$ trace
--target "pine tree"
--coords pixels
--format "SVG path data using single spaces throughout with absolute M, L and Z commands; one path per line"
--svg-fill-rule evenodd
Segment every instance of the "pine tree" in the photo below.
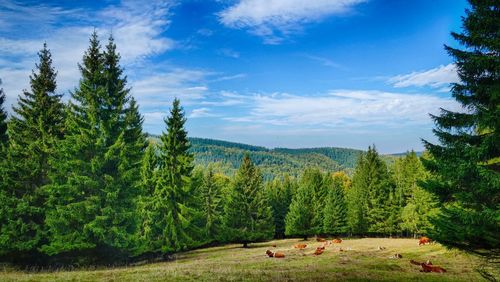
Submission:
M 36 258 L 39 247 L 46 242 L 44 224 L 45 203 L 46 199 L 43 186 L 50 182 L 48 174 L 52 169 L 48 160 L 53 153 L 57 142 L 64 136 L 64 104 L 60 101 L 61 95 L 55 93 L 56 87 L 56 72 L 52 66 L 51 54 L 45 43 L 38 55 L 39 61 L 30 78 L 30 91 L 25 91 L 18 99 L 18 105 L 12 109 L 17 114 L 12 116 L 9 125 L 9 141 L 8 156 L 5 164 L 7 169 L 3 183 L 2 193 L 11 200 L 5 204 L 4 209 L 8 210 L 8 215 L 0 224 L 0 250 L 4 253 L 10 253 L 11 257 L 31 255 Z
M 316 214 L 318 204 L 315 201 L 316 195 L 314 187 L 322 186 L 322 178 L 320 173 L 318 176 L 318 171 L 314 170 L 306 170 L 303 175 L 296 191 L 293 196 L 285 221 L 285 234 L 288 236 L 298 236 L 303 237 L 305 241 L 309 236 L 319 233 L 319 226 L 318 222 L 319 218 Z
M 367 167 L 365 154 L 361 154 L 358 158 L 353 176 L 351 189 L 347 192 L 347 200 L 348 212 L 347 216 L 350 232 L 354 234 L 365 234 L 368 230 L 367 214 L 368 190 L 369 180 L 367 177 Z
M 6 97 L 4 93 L 3 88 L 0 88 L 0 152 L 3 152 L 2 148 L 6 147 L 8 142 L 7 127 L 7 113 L 4 105 Z M 0 87 L 2 83 L 2 82 L 0 78 Z
M 348 188 L 347 186 L 348 181 L 345 180 L 346 175 L 337 173 L 333 175 L 327 175 L 332 179 L 331 186 L 328 190 L 329 191 L 327 196 L 325 205 L 323 213 L 323 232 L 327 234 L 340 234 L 348 232 L 347 217 L 347 207 L 345 197 L 345 193 Z
M 327 179 L 327 183 L 325 183 L 325 179 L 323 175 L 319 169 L 315 168 L 307 168 L 304 172 L 300 181 L 300 185 L 304 186 L 308 189 L 312 191 L 313 198 L 312 199 L 314 204 L 312 206 L 313 210 L 312 229 L 313 233 L 310 235 L 318 234 L 322 233 L 323 229 L 323 211 L 328 193 L 329 183 L 331 179 L 325 178 Z
M 230 241 L 243 243 L 246 248 L 248 243 L 272 238 L 274 231 L 273 221 L 271 209 L 267 201 L 262 181 L 262 176 L 258 168 L 253 164 L 248 155 L 245 155 L 241 165 L 234 177 L 225 208 L 225 226 L 230 237 Z
M 123 76 L 115 46 L 111 36 L 104 54 L 100 49 L 100 44 L 95 31 L 90 38 L 90 45 L 84 56 L 80 69 L 82 76 L 79 86 L 72 94 L 72 100 L 69 105 L 67 123 L 67 134 L 54 161 L 57 171 L 53 176 L 53 185 L 48 186 L 50 211 L 47 215 L 47 219 L 51 240 L 43 249 L 48 255 L 71 252 L 81 255 L 92 253 L 88 258 L 103 259 L 107 260 L 122 257 L 133 249 L 137 224 L 136 215 L 136 197 L 139 191 L 140 160 L 145 143 L 145 138 L 142 133 L 142 119 L 134 102 L 129 103 L 128 89 L 125 88 L 126 80 Z
M 499 1 L 470 0 L 471 7 L 463 21 L 463 32 L 451 35 L 466 48 L 461 49 L 445 46 L 446 50 L 455 60 L 460 82 L 452 85 L 452 96 L 467 110 L 463 112 L 454 112 L 442 109 L 440 116 L 432 116 L 436 124 L 435 135 L 439 138 L 440 144 L 432 144 L 424 140 L 425 146 L 433 158 L 425 163 L 426 168 L 432 172 L 434 177 L 425 182 L 424 187 L 439 197 L 442 207 L 440 214 L 432 220 L 434 227 L 431 237 L 450 247 L 454 247 L 496 259 L 500 258 L 500 177 L 500 106 L 500 47 L 499 43 L 500 17 Z
M 186 121 L 183 110 L 180 105 L 180 101 L 175 99 L 172 106 L 169 117 L 165 119 L 167 131 L 162 134 L 161 139 L 162 143 L 159 149 L 159 166 L 157 174 L 157 179 L 150 205 L 148 208 L 150 226 L 147 227 L 148 231 L 146 235 L 149 241 L 151 251 L 167 253 L 185 249 L 193 243 L 189 235 L 189 230 L 192 212 L 194 212 L 186 204 L 189 200 L 189 187 L 191 175 L 193 168 L 193 157 L 188 151 L 190 146 L 187 136 L 187 132 L 184 127 Z
M 283 180 L 275 179 L 267 183 L 266 188 L 267 193 L 267 197 L 269 200 L 273 216 L 275 229 L 275 238 L 284 238 L 285 234 L 285 219 L 289 209 L 290 204 L 292 199 L 292 195 L 294 188 L 294 183 L 287 174 Z
M 213 169 L 210 165 L 206 173 L 205 173 L 201 187 L 201 196 L 202 206 L 201 208 L 203 216 L 204 222 L 204 228 L 205 232 L 204 236 L 210 240 L 219 240 L 222 233 L 223 208 L 223 197 L 222 193 L 221 188 L 216 181 Z
M 395 210 L 390 208 L 394 202 L 393 187 L 386 164 L 380 157 L 374 146 L 369 148 L 366 154 L 366 162 L 368 186 L 367 187 L 368 194 L 367 209 L 367 220 L 369 227 L 368 231 L 376 233 L 390 233 L 393 229 L 391 216 Z

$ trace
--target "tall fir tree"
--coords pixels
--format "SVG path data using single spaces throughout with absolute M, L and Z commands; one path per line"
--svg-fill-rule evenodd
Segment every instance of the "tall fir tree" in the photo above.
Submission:
M 476 253 L 489 258 L 500 259 L 500 130 L 500 44 L 500 32 L 500 1 L 470 0 L 470 8 L 463 19 L 463 32 L 451 34 L 464 48 L 460 49 L 448 46 L 444 46 L 448 53 L 454 58 L 460 82 L 452 84 L 452 96 L 467 110 L 460 112 L 454 112 L 442 109 L 440 115 L 432 116 L 436 125 L 434 132 L 441 144 L 433 144 L 424 140 L 425 146 L 433 157 L 424 163 L 434 176 L 424 183 L 425 188 L 438 196 L 442 204 L 441 213 L 432 219 L 434 227 L 430 236 L 445 245 Z
M 337 235 L 342 234 L 348 232 L 347 217 L 347 206 L 345 198 L 345 192 L 349 189 L 347 186 L 349 181 L 345 179 L 346 175 L 344 174 L 337 173 L 333 175 L 329 175 L 326 177 L 331 177 L 331 187 L 328 188 L 328 194 L 326 198 L 325 205 L 323 213 L 323 232 L 326 234 L 333 234 Z
M 248 243 L 265 240 L 272 238 L 274 234 L 274 228 L 271 208 L 265 196 L 265 192 L 262 181 L 262 176 L 258 168 L 252 162 L 247 154 L 243 159 L 240 167 L 234 177 L 225 208 L 225 215 L 224 224 L 229 236 L 230 241 L 242 243 L 245 248 Z
M 174 99 L 170 114 L 165 120 L 167 131 L 162 134 L 161 139 L 162 143 L 159 148 L 159 166 L 154 190 L 148 211 L 149 225 L 147 229 L 146 237 L 149 241 L 149 251 L 168 253 L 185 249 L 193 243 L 189 234 L 192 212 L 191 208 L 185 204 L 189 201 L 189 191 L 191 175 L 193 168 L 193 157 L 188 151 L 190 146 L 184 125 L 186 121 L 183 110 L 178 99 Z
M 139 191 L 140 161 L 145 143 L 145 138 L 142 132 L 142 120 L 135 104 L 129 104 L 129 90 L 125 87 L 126 80 L 119 65 L 119 56 L 116 52 L 116 47 L 111 36 L 105 51 L 101 51 L 98 35 L 94 32 L 90 39 L 90 45 L 83 58 L 83 64 L 79 66 L 82 76 L 78 88 L 72 93 L 66 125 L 67 131 L 66 137 L 59 147 L 58 153 L 53 162 L 57 170 L 52 176 L 54 184 L 48 187 L 49 197 L 48 203 L 51 208 L 47 215 L 47 223 L 51 240 L 43 249 L 48 254 L 71 253 L 97 259 L 113 259 L 126 256 L 133 248 L 137 224 L 136 215 L 136 197 Z
M 282 180 L 276 178 L 272 181 L 268 182 L 266 186 L 267 196 L 269 200 L 272 211 L 274 221 L 275 231 L 274 238 L 284 238 L 285 234 L 285 219 L 289 209 L 291 202 L 294 189 L 294 181 L 286 174 Z
M 366 154 L 361 154 L 358 158 L 352 180 L 352 187 L 347 193 L 347 200 L 348 212 L 347 216 L 349 228 L 352 234 L 363 234 L 368 231 L 367 212 L 368 192 L 367 188 L 368 184 L 366 158 Z
M 2 87 L 0 89 L 0 153 L 4 151 L 1 149 L 6 147 L 8 143 L 7 126 L 7 112 L 4 104 L 6 100 L 6 97 Z M 0 81 L 0 85 L 1 87 L 2 82 L 1 78 Z
M 224 203 L 222 191 L 220 186 L 216 180 L 213 168 L 209 166 L 203 177 L 203 181 L 200 188 L 201 196 L 201 209 L 203 217 L 205 236 L 210 241 L 221 241 Z
M 18 105 L 13 108 L 15 113 L 9 122 L 9 141 L 8 156 L 6 160 L 7 169 L 5 178 L 2 182 L 2 192 L 11 200 L 3 208 L 9 212 L 0 224 L 0 253 L 9 253 L 12 258 L 18 256 L 37 256 L 38 250 L 46 241 L 45 231 L 45 206 L 46 196 L 43 186 L 50 182 L 48 175 L 52 169 L 48 159 L 54 152 L 56 144 L 64 135 L 64 106 L 60 99 L 62 95 L 56 94 L 56 72 L 52 66 L 51 53 L 45 44 L 38 54 L 39 62 L 30 77 L 30 91 L 25 90 L 18 98 Z
M 296 236 L 303 237 L 305 241 L 309 236 L 320 233 L 318 221 L 320 217 L 316 215 L 317 207 L 318 204 L 315 200 L 316 195 L 314 187 L 318 188 L 324 183 L 320 173 L 319 176 L 317 170 L 306 170 L 302 176 L 302 177 L 296 191 L 293 196 L 288 212 L 285 219 L 285 234 L 288 236 Z

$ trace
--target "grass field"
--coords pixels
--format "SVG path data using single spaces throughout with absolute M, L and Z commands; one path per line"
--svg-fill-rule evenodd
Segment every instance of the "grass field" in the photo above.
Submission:
M 360 239 L 344 240 L 341 244 L 329 246 L 322 255 L 316 256 L 312 255 L 316 247 L 322 244 L 311 240 L 307 241 L 308 247 L 303 251 L 294 249 L 293 245 L 302 240 L 294 239 L 280 240 L 250 245 L 246 250 L 239 245 L 231 245 L 202 249 L 178 254 L 173 261 L 107 269 L 46 272 L 33 273 L 16 271 L 6 267 L 0 271 L 0 280 L 5 281 L 153 281 L 327 281 L 335 280 L 350 281 L 469 281 L 483 281 L 476 269 L 479 263 L 477 259 L 457 251 L 447 250 L 438 244 L 422 246 L 418 246 L 416 239 L 382 239 L 368 238 Z M 445 267 L 447 273 L 421 273 L 418 266 L 409 263 L 410 259 L 421 261 L 431 260 L 433 264 Z M 267 249 L 284 252 L 286 256 L 284 259 L 269 258 L 264 254 Z M 388 258 L 397 252 L 404 257 L 400 259 Z M 378 251 L 378 246 L 387 248 Z M 346 251 L 340 251 L 338 247 L 342 247 Z M 278 245 L 274 249 L 273 244 Z

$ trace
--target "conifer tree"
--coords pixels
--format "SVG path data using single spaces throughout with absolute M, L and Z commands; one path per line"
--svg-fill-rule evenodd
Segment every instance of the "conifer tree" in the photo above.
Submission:
M 288 212 L 292 197 L 294 183 L 292 181 L 289 176 L 286 175 L 283 180 L 275 179 L 272 181 L 268 182 L 266 187 L 267 193 L 267 197 L 269 200 L 272 211 L 274 221 L 275 231 L 274 238 L 284 238 L 285 234 L 285 219 Z
M 145 143 L 145 138 L 142 133 L 142 120 L 133 101 L 129 106 L 129 90 L 125 88 L 126 80 L 123 76 L 115 46 L 111 36 L 104 54 L 100 49 L 100 43 L 95 31 L 90 38 L 90 45 L 83 58 L 83 64 L 79 66 L 82 76 L 78 88 L 73 92 L 68 111 L 68 116 L 66 124 L 67 134 L 59 149 L 58 156 L 53 160 L 57 171 L 53 176 L 54 184 L 48 187 L 50 209 L 47 218 L 51 240 L 43 249 L 48 255 L 69 252 L 84 254 L 91 251 L 96 259 L 109 259 L 129 253 L 134 247 L 134 237 L 137 225 L 136 214 L 136 197 L 139 191 L 140 161 Z
M 467 110 L 460 112 L 454 112 L 442 109 L 440 115 L 432 117 L 436 123 L 435 135 L 439 138 L 440 144 L 432 144 L 424 140 L 425 146 L 433 158 L 424 164 L 435 176 L 424 183 L 424 187 L 438 196 L 442 204 L 441 213 L 432 220 L 434 227 L 431 237 L 450 247 L 455 247 L 491 258 L 500 259 L 500 179 L 500 98 L 500 55 L 499 35 L 500 25 L 500 7 L 498 1 L 470 0 L 470 8 L 463 19 L 463 32 L 451 34 L 465 48 L 459 49 L 448 46 L 444 47 L 455 60 L 460 82 L 452 84 L 452 96 Z
M 296 191 L 293 196 L 285 221 L 285 234 L 288 236 L 298 236 L 303 237 L 305 241 L 310 236 L 314 234 L 318 234 L 319 228 L 317 222 L 320 218 L 315 214 L 318 209 L 317 204 L 315 201 L 315 191 L 311 183 L 322 187 L 322 178 L 320 174 L 318 175 L 316 170 L 306 170 L 303 175 Z
M 243 243 L 243 247 L 247 247 L 247 243 L 264 240 L 272 238 L 274 231 L 273 219 L 271 209 L 266 198 L 262 180 L 262 176 L 258 168 L 253 164 L 248 155 L 245 155 L 241 165 L 234 177 L 225 208 L 225 226 L 231 241 L 236 242 Z
M 159 148 L 159 165 L 157 176 L 156 184 L 148 211 L 149 224 L 146 236 L 149 241 L 151 251 L 167 253 L 185 249 L 193 243 L 189 235 L 191 216 L 193 211 L 186 204 L 189 200 L 189 188 L 191 175 L 193 168 L 193 157 L 188 151 L 190 146 L 184 125 L 186 121 L 183 110 L 178 99 L 174 99 L 170 114 L 165 120 L 167 131 L 162 134 L 161 139 L 162 143 Z
M 16 115 L 12 115 L 9 125 L 9 141 L 8 156 L 5 164 L 7 169 L 5 177 L 2 181 L 2 192 L 10 199 L 9 204 L 5 204 L 4 208 L 9 211 L 8 215 L 0 225 L 0 246 L 1 252 L 10 253 L 12 257 L 30 254 L 37 257 L 38 248 L 46 242 L 44 223 L 45 204 L 46 198 L 42 187 L 49 183 L 49 173 L 52 169 L 48 160 L 53 153 L 57 142 L 64 136 L 64 106 L 61 100 L 61 95 L 55 93 L 56 87 L 56 72 L 52 66 L 51 54 L 45 43 L 38 55 L 39 61 L 30 78 L 30 91 L 25 90 L 18 98 L 18 105 L 13 108 Z
M 386 164 L 380 157 L 374 146 L 369 148 L 366 154 L 366 173 L 368 198 L 367 205 L 367 220 L 369 227 L 367 231 L 377 233 L 390 233 L 393 229 L 392 223 L 394 219 L 390 217 L 395 213 L 394 207 L 390 208 L 394 204 L 393 187 Z
M 2 152 L 1 148 L 5 148 L 6 147 L 8 142 L 7 127 L 7 113 L 5 109 L 5 105 L 4 105 L 6 97 L 2 87 L 0 89 L 0 152 Z M 1 87 L 2 82 L 0 78 L 0 85 Z
M 327 234 L 340 234 L 348 232 L 347 217 L 347 207 L 345 197 L 345 191 L 349 188 L 345 186 L 348 184 L 344 177 L 348 177 L 346 175 L 338 174 L 332 175 L 327 175 L 332 178 L 331 185 L 328 190 L 328 194 L 326 198 L 325 205 L 323 213 L 323 232 Z
M 347 196 L 348 216 L 347 216 L 350 232 L 354 234 L 365 234 L 368 230 L 367 214 L 368 196 L 368 190 L 369 180 L 367 177 L 367 171 L 366 158 L 365 154 L 361 154 L 358 158 L 353 176 L 351 189 L 348 191 Z
M 311 235 L 318 234 L 322 233 L 323 229 L 323 211 L 326 200 L 328 193 L 328 189 L 331 183 L 328 183 L 331 179 L 326 178 L 327 182 L 325 184 L 325 179 L 323 175 L 319 169 L 315 168 L 307 168 L 304 172 L 300 181 L 300 185 L 304 186 L 308 189 L 312 191 L 313 199 L 312 197 L 313 203 L 312 207 L 313 209 L 313 218 L 311 223 L 313 227 Z
M 204 174 L 203 181 L 201 187 L 201 200 L 202 204 L 201 209 L 204 221 L 205 237 L 211 240 L 221 240 L 220 235 L 222 234 L 223 206 L 224 203 L 221 188 L 216 181 L 213 169 L 210 165 L 208 171 Z

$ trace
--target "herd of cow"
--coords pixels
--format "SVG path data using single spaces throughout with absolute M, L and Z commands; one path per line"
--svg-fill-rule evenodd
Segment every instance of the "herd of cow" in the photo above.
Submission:
M 323 254 L 327 247 L 333 244 L 341 244 L 343 239 L 337 238 L 332 240 L 328 240 L 324 238 L 318 237 L 316 239 L 317 242 L 322 242 L 323 244 L 316 249 L 312 255 L 317 256 Z M 433 264 L 429 261 L 420 263 L 411 259 L 410 261 L 411 264 L 418 265 L 421 267 L 421 272 L 430 272 L 443 273 L 447 271 L 443 268 L 438 266 L 431 265 Z M 285 254 L 282 252 L 274 252 L 270 250 L 266 250 L 266 256 L 273 258 L 285 258 Z M 421 237 L 418 242 L 419 246 L 434 243 L 431 239 L 427 237 Z M 307 248 L 308 245 L 303 243 L 299 243 L 294 245 L 295 249 L 303 250 Z M 396 255 L 389 257 L 398 259 L 402 258 L 402 254 L 394 254 Z M 381 250 L 385 249 L 385 247 L 380 247 L 379 245 L 378 249 Z M 338 251 L 345 251 L 341 246 Z M 276 248 L 276 245 L 272 245 L 272 247 Z

